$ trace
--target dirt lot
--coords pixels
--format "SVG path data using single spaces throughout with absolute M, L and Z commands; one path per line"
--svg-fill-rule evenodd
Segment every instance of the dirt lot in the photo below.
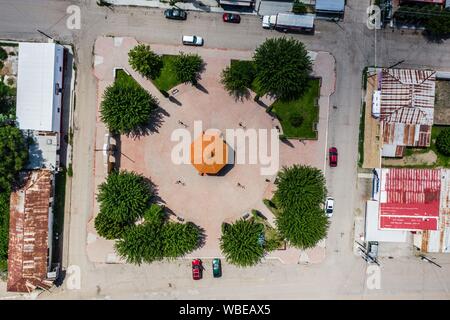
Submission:
M 438 80 L 440 81 L 436 81 L 436 95 L 434 115 L 434 124 L 441 125 L 450 125 L 450 81 Z

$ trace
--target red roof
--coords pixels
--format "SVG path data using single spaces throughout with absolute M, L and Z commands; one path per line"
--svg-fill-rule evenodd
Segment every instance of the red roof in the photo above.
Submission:
M 440 171 L 433 169 L 383 169 L 381 181 L 380 218 L 380 229 L 437 230 L 439 215 L 440 198 L 441 182 Z
M 47 280 L 48 262 L 49 205 L 52 192 L 52 172 L 41 170 L 43 171 L 33 171 L 28 174 L 24 187 L 16 191 L 11 194 L 10 209 L 10 225 L 9 238 L 7 291 L 18 292 L 29 292 L 37 287 L 44 288 L 50 288 L 52 283 Z

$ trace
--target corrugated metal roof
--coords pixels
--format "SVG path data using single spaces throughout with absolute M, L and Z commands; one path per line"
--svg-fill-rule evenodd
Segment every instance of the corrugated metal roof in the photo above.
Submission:
M 345 9 L 345 0 L 316 0 L 316 10 L 322 11 L 326 11 L 343 12 Z
M 438 223 L 441 187 L 441 177 L 440 170 L 436 169 L 401 169 L 395 168 L 389 169 L 381 168 L 380 191 L 380 228 L 385 229 L 429 230 L 436 230 Z
M 19 43 L 18 66 L 17 93 L 17 99 L 16 114 L 19 128 L 23 130 L 51 131 L 60 132 L 60 118 L 61 100 L 62 94 L 58 92 L 58 88 L 62 88 L 62 82 L 63 46 L 53 43 L 30 43 L 25 42 Z
M 402 146 L 408 146 L 425 147 L 430 145 L 431 139 L 431 126 L 433 125 L 435 92 L 435 83 L 436 75 L 435 71 L 427 70 L 395 69 L 379 69 L 379 89 L 381 92 L 381 103 L 380 119 L 383 126 L 383 139 L 384 143 Z
M 50 288 L 52 284 L 46 280 L 48 268 L 48 243 L 49 221 L 49 207 L 52 190 L 52 174 L 50 171 L 40 170 L 29 173 L 24 187 L 16 191 L 11 194 L 10 211 L 10 224 L 8 258 L 8 270 L 7 291 L 20 292 L 29 292 L 37 287 L 46 288 Z
M 437 231 L 425 231 L 417 233 L 414 238 L 415 245 L 425 252 L 436 252 L 449 253 L 450 251 L 450 169 L 441 169 L 441 193 L 439 225 Z

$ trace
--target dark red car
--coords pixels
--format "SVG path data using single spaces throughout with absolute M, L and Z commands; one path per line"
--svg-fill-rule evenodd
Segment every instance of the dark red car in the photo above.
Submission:
M 203 272 L 202 261 L 199 259 L 194 259 L 192 262 L 192 275 L 194 280 L 200 280 L 202 277 L 202 270 Z
M 336 147 L 331 147 L 329 150 L 329 163 L 330 167 L 337 167 L 338 159 L 338 152 Z
M 223 21 L 225 22 L 236 23 L 240 23 L 240 15 L 236 14 L 228 13 L 224 13 L 223 16 Z

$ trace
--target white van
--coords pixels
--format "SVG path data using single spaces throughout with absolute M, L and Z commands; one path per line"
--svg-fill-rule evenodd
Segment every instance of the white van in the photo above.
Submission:
M 198 36 L 193 35 L 191 36 L 183 36 L 182 39 L 182 43 L 185 45 L 202 46 L 204 42 L 203 38 L 202 38 Z

